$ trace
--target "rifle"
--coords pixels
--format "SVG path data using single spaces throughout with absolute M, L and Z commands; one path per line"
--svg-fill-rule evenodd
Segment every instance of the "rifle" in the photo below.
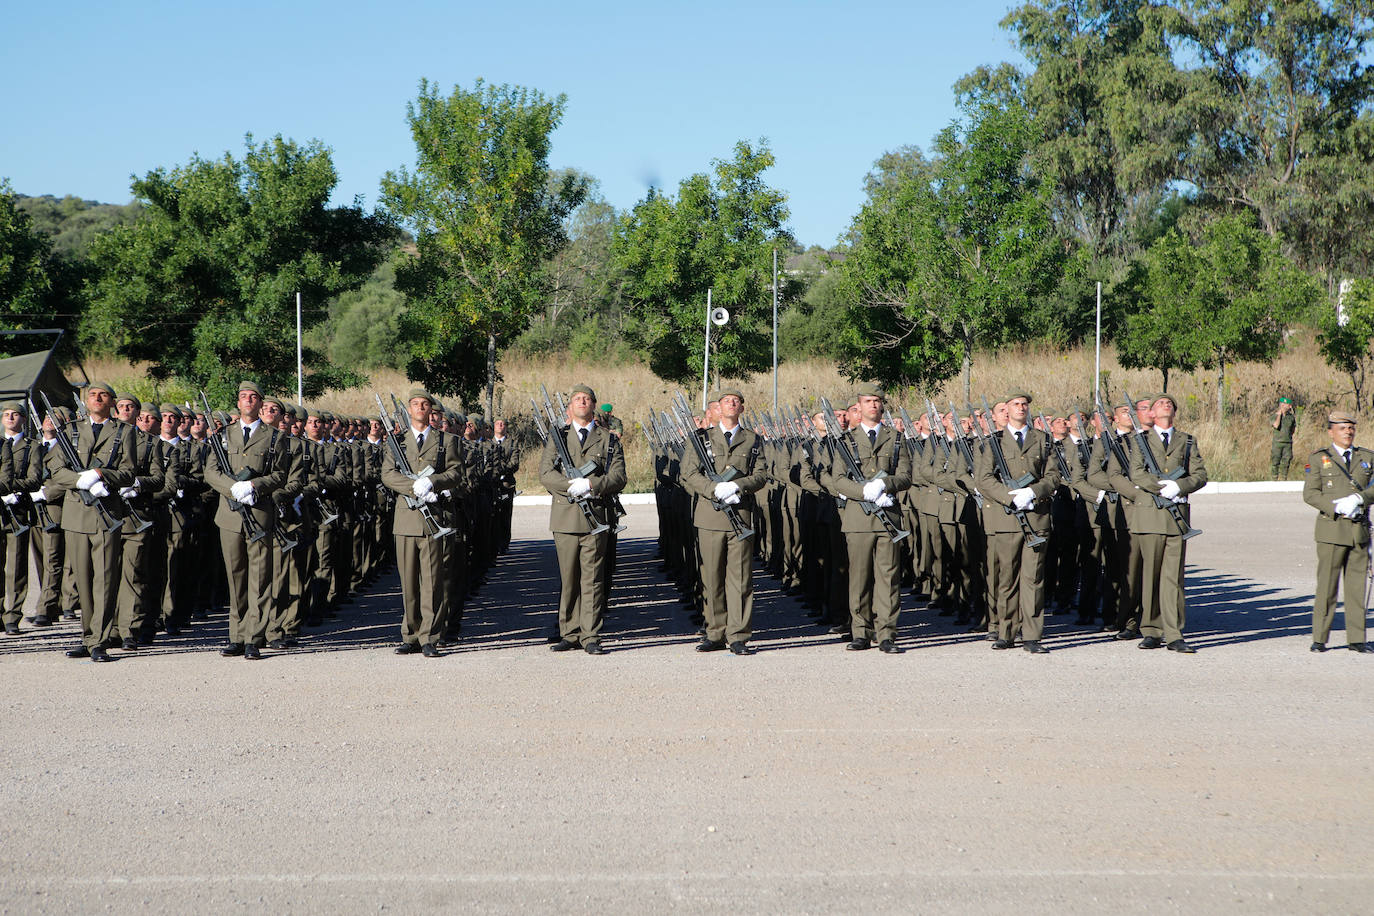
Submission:
M 1010 490 L 1027 487 L 1037 479 L 1028 472 L 1020 478 L 1012 479 L 997 432 L 985 433 L 976 421 L 973 425 L 981 441 L 993 456 L 995 472 L 1002 484 Z M 1030 525 L 1025 510 L 1017 509 L 1010 505 L 1003 505 L 1004 513 L 1015 516 L 1026 539 L 1026 544 L 1033 548 L 1045 542 L 1046 538 L 1036 534 Z M 984 408 L 988 417 L 994 415 L 984 396 Z M 971 405 L 966 405 L 972 415 L 973 411 Z
M 374 392 L 388 447 L 396 470 L 409 479 L 415 480 L 432 475 L 435 471 L 431 465 L 418 474 L 413 471 L 405 453 L 404 445 L 399 439 L 393 426 L 388 424 L 386 411 L 379 394 Z M 424 500 L 416 497 L 412 494 L 403 494 L 408 508 L 419 511 L 433 539 L 437 540 L 453 533 L 454 529 L 440 525 Z M 396 397 L 392 395 L 394 403 Z
M 566 433 L 568 426 L 555 411 L 546 387 L 541 384 L 541 390 L 544 400 L 544 407 L 548 420 L 548 430 L 546 441 L 550 440 L 554 443 L 558 464 L 565 474 L 566 479 L 571 480 L 587 477 L 598 470 L 598 465 L 594 460 L 586 462 L 580 467 L 574 465 L 566 440 Z M 590 529 L 589 533 L 594 535 L 604 533 L 610 530 L 609 525 L 598 520 L 589 501 L 591 497 L 589 492 L 580 497 L 564 496 L 569 503 L 578 505 Z M 617 534 L 624 526 L 617 526 Z M 567 416 L 565 408 L 563 416 Z
M 55 438 L 62 453 L 63 459 L 69 470 L 79 474 L 88 469 L 83 466 L 76 449 L 64 429 L 67 424 L 59 425 L 52 405 L 45 392 L 40 391 L 39 395 L 49 416 L 53 419 L 55 430 Z M 75 489 L 84 505 L 95 507 L 108 533 L 112 533 L 122 528 L 122 520 L 116 518 L 109 512 L 102 499 L 86 490 Z
M 827 429 L 827 435 L 846 466 L 849 478 L 856 483 L 866 483 L 868 479 L 862 469 L 861 465 L 845 437 L 846 433 L 841 430 L 838 420 L 828 399 L 823 397 L 819 399 Z M 856 500 L 865 514 L 871 517 L 877 515 L 894 543 L 898 542 L 908 536 L 909 532 L 898 527 L 881 507 L 867 500 Z M 878 478 L 886 476 L 885 472 L 879 471 Z
M 1125 474 L 1129 476 L 1129 460 L 1122 450 L 1116 437 L 1111 419 L 1106 415 L 1100 397 L 1095 400 L 1094 411 L 1102 427 L 1102 435 L 1108 454 L 1117 461 Z M 1108 501 L 1115 505 L 1120 496 L 1114 491 L 1109 491 L 1107 495 Z
M 202 389 L 200 393 L 204 406 L 207 422 L 207 439 L 218 464 L 224 474 L 229 475 L 232 470 L 223 441 L 220 437 L 227 434 L 227 423 L 223 423 L 211 410 L 207 397 Z M 267 531 L 257 521 L 250 507 L 230 498 L 226 497 L 229 507 L 240 515 L 244 530 L 250 543 L 257 542 L 267 536 Z M 252 477 L 252 472 L 247 468 L 235 475 L 235 480 L 246 480 Z M 221 430 L 209 431 L 208 424 L 213 421 L 221 422 Z M 241 476 L 246 473 L 247 477 Z
M 30 498 L 43 531 L 50 532 L 57 530 L 61 526 L 51 518 L 45 501 L 34 501 Z M 31 419 L 42 417 L 36 409 L 31 397 L 26 395 L 26 401 Z M 38 419 L 36 423 L 37 429 L 35 436 L 36 442 L 41 445 L 42 441 L 42 421 Z M 42 470 L 42 477 L 45 482 L 48 475 L 46 464 L 40 459 L 40 466 Z M 55 417 L 53 417 L 54 435 L 58 435 L 58 425 Z
M 1148 432 L 1141 427 L 1134 409 L 1135 402 L 1123 388 L 1123 395 L 1137 440 L 1142 451 L 1142 458 L 1148 473 L 1160 480 L 1176 480 L 1184 476 L 1188 470 L 1184 465 L 1167 474 L 1163 474 L 1150 447 Z M 1156 493 L 1150 493 L 1156 507 L 1168 511 L 1178 528 L 1184 540 L 1188 539 L 1202 533 L 1200 529 L 1191 528 L 1178 505 L 1174 501 Z
M 717 472 L 706 444 L 691 426 L 692 414 L 684 396 L 679 392 L 673 399 L 672 405 L 675 411 L 675 417 L 683 437 L 691 442 L 700 468 L 705 476 L 714 484 L 732 481 L 739 474 L 735 466 L 727 466 L 724 472 Z M 724 514 L 731 525 L 737 540 L 743 541 L 753 536 L 754 531 L 744 526 L 734 506 L 717 499 L 713 493 L 709 501 L 714 509 Z
M 1055 455 L 1057 465 L 1066 486 L 1072 478 L 1070 468 L 1063 453 L 1061 443 L 1054 439 L 1050 427 L 1050 422 L 1041 410 L 1038 415 L 1042 423 L 1043 431 L 1050 440 L 1051 448 Z
M 954 438 L 955 448 L 963 459 L 970 482 L 966 485 L 972 488 L 971 495 L 978 509 L 982 509 L 985 501 L 977 487 L 975 480 L 975 463 L 971 448 L 962 431 L 961 420 L 952 400 L 950 406 L 951 421 L 956 433 Z M 977 427 L 976 420 L 971 417 L 971 426 Z

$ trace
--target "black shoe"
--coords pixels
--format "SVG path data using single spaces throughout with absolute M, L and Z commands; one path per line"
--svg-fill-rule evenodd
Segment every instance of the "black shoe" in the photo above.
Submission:
M 732 654 L 742 656 L 754 654 L 754 650 L 748 646 L 744 641 L 737 641 L 729 645 L 729 649 Z
M 1178 639 L 1168 643 L 1167 648 L 1168 650 L 1184 654 L 1196 654 L 1196 649 L 1190 646 L 1182 639 Z
M 437 646 L 432 643 L 423 645 L 422 650 L 422 655 L 427 658 L 434 658 L 443 657 Z
M 244 657 L 248 660 L 260 660 L 262 657 L 260 648 L 254 644 L 247 644 L 244 648 Z
M 90 651 L 84 645 L 80 645 L 65 652 L 65 657 L 76 659 L 81 659 L 90 657 Z
M 580 647 L 577 643 L 566 639 L 562 639 L 555 644 L 549 647 L 552 652 L 565 652 L 574 650 Z
M 173 637 L 179 637 L 181 634 L 181 628 L 174 623 L 166 623 L 165 631 L 168 636 Z
M 52 625 L 50 618 L 45 615 L 38 615 L 33 618 L 32 623 L 35 627 L 47 627 Z
M 1114 639 L 1125 641 L 1133 640 L 1141 638 L 1140 630 L 1132 628 L 1133 629 L 1125 629 L 1121 630 L 1115 634 Z
M 1161 638 L 1152 636 L 1143 637 L 1137 648 L 1144 649 L 1158 649 L 1164 645 Z
M 268 648 L 276 650 L 283 650 L 288 648 L 284 639 L 279 638 L 271 640 L 268 644 Z
M 846 645 L 846 650 L 851 651 L 863 651 L 871 648 L 871 642 L 869 639 L 860 637 L 854 639 Z
M 405 655 L 417 653 L 421 651 L 418 644 L 406 642 L 395 648 L 394 653 L 398 655 Z
M 106 649 L 99 646 L 90 649 L 90 658 L 92 662 L 101 663 L 112 661 Z
M 850 626 L 843 624 L 837 624 L 829 627 L 827 631 L 829 634 L 836 635 L 844 635 L 850 633 Z
M 905 650 L 896 644 L 894 640 L 888 639 L 880 642 L 879 647 L 880 651 L 887 654 L 903 654 Z
M 4 628 L 6 635 L 19 635 L 21 632 L 17 624 L 5 624 Z
M 698 652 L 711 652 L 725 650 L 727 646 L 724 640 L 717 641 L 713 641 L 704 637 L 694 649 Z
M 1352 651 L 1362 653 L 1374 653 L 1374 648 L 1365 643 L 1349 643 L 1347 648 Z
M 609 653 L 602 647 L 598 641 L 592 641 L 587 643 L 583 647 L 584 651 L 590 655 L 604 655 Z
M 993 643 L 992 648 L 995 650 L 1007 650 L 1014 647 L 1014 642 L 1011 640 L 1006 640 L 998 638 Z
M 133 638 L 126 638 L 122 641 L 121 648 L 125 651 L 136 651 L 139 647 L 137 640 Z
M 65 612 L 61 614 L 61 619 L 65 620 L 69 620 L 73 621 L 78 619 L 78 615 L 74 613 L 70 612 Z
M 238 643 L 229 643 L 220 650 L 220 654 L 225 657 L 236 657 L 245 654 L 245 648 L 244 644 Z
M 284 648 L 290 649 L 299 647 L 300 643 L 298 638 L 294 636 L 288 636 L 282 640 Z
M 1328 651 L 1326 644 L 1315 642 L 1311 644 L 1309 651 L 1315 653 L 1320 653 Z
M 1044 647 L 1037 641 L 1032 640 L 1023 642 L 1023 649 L 1027 652 L 1033 654 L 1048 654 L 1049 650 Z

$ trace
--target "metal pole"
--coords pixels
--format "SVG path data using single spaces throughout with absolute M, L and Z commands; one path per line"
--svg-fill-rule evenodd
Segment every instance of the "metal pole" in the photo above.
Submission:
M 775 247 L 772 252 L 772 259 L 773 275 L 772 279 L 773 317 L 773 409 L 775 413 L 778 408 L 778 299 L 777 276 L 777 251 Z
M 1093 389 L 1094 395 L 1100 390 L 1101 382 L 1100 356 L 1101 344 L 1101 284 L 1099 280 L 1096 285 L 1096 331 L 1095 354 L 1095 372 Z
M 702 406 L 703 415 L 705 414 L 707 403 L 707 390 L 709 382 L 709 360 L 711 317 L 711 296 L 712 290 L 708 288 L 706 307 L 705 346 L 704 350 L 703 371 Z
M 297 394 L 297 404 L 303 403 L 303 379 L 302 334 L 302 306 L 301 294 L 298 290 L 296 297 L 297 372 L 298 377 Z

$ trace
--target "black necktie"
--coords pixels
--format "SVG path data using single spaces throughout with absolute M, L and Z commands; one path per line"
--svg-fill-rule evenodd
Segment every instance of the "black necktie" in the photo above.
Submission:
M 1016 439 L 1018 447 L 1019 448 L 1023 447 L 1023 431 L 1015 431 L 1014 435 Z
M 876 452 L 876 442 L 877 430 L 876 428 L 867 430 L 870 441 L 871 447 Z
M 733 432 L 731 431 L 725 431 L 724 434 L 725 443 L 728 449 L 731 445 Z
M 245 446 L 247 445 L 251 437 L 252 432 L 252 428 L 248 426 L 243 426 L 243 441 Z
M 578 428 L 579 441 L 580 445 L 585 446 L 586 439 L 588 434 L 588 428 Z
M 1166 432 L 1161 435 L 1164 449 L 1167 450 L 1169 445 L 1169 438 L 1170 434 Z
M 1344 460 L 1347 471 L 1350 469 L 1351 463 L 1351 451 L 1346 449 L 1343 453 Z
M 416 439 L 417 437 L 417 453 L 422 451 L 425 437 L 424 433 L 418 433 Z

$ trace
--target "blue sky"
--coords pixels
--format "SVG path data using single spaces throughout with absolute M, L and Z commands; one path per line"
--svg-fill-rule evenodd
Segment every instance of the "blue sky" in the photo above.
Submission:
M 767 138 L 779 163 L 764 177 L 788 194 L 793 232 L 805 244 L 831 244 L 862 204 L 862 177 L 881 153 L 909 143 L 924 147 L 956 115 L 950 84 L 979 64 L 1020 59 L 997 23 L 1012 5 L 1008 0 L 967 0 L 961 3 L 785 3 L 740 5 L 709 0 L 681 5 L 534 2 L 516 5 L 423 2 L 409 4 L 242 2 L 233 4 L 82 2 L 62 5 L 22 4 L 6 11 L 6 49 L 0 60 L 4 115 L 0 141 L 0 174 L 23 194 L 67 194 L 119 204 L 130 200 L 129 177 L 200 155 L 242 154 L 244 133 L 321 141 L 331 148 L 340 177 L 335 200 L 374 203 L 383 172 L 414 161 L 404 114 L 422 76 L 447 89 L 475 82 L 515 83 L 569 96 L 566 118 L 554 138 L 550 165 L 577 167 L 595 176 L 609 202 L 624 209 L 642 197 L 650 182 L 674 192 L 680 179 L 729 154 L 736 140 Z

